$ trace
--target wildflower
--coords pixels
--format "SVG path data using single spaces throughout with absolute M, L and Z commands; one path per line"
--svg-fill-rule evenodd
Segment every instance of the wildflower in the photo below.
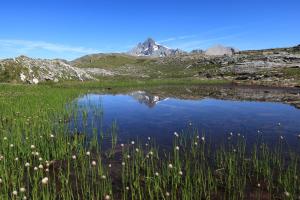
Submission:
M 0 185 L 3 181 L 0 177 Z
M 231 136 L 233 136 L 233 133 L 231 132 L 228 134 Z
M 148 136 L 148 140 L 151 140 L 150 136 L 149 138 Z
M 110 168 L 113 166 L 110 164 L 107 166 Z
M 27 197 L 25 196 L 23 196 L 23 200 L 27 200 Z
M 43 165 L 41 163 L 38 167 L 39 169 L 43 169 Z
M 31 149 L 35 149 L 35 145 L 31 145 L 30 149 L 31 147 Z
M 46 168 L 45 171 L 48 172 L 49 172 L 49 168 Z
M 259 184 L 258 182 L 257 187 L 259 187 L 260 189 L 261 185 L 260 182 Z
M 196 138 L 199 139 L 199 136 L 197 134 Z
M 54 138 L 54 135 L 52 134 L 49 135 L 51 136 L 49 137 Z
M 204 143 L 205 140 L 205 137 L 203 136 L 202 135 L 201 139 Z
M 196 147 L 198 144 L 196 141 L 195 143 L 194 143 Z
M 153 155 L 153 152 L 151 151 L 148 153 L 151 155 Z
M 12 144 L 10 144 L 11 149 L 13 147 L 15 146 Z
M 182 176 L 183 174 L 183 172 L 181 171 L 179 171 L 179 175 Z
M 15 196 L 19 195 L 18 194 L 18 193 L 15 189 L 13 192 L 14 197 Z
M 44 160 L 40 157 L 39 160 L 40 161 Z
M 149 158 L 149 155 L 147 153 L 146 158 Z
M 189 125 L 192 126 L 192 123 L 190 121 Z
M 172 166 L 174 165 L 170 164 L 167 166 L 171 169 L 174 167 Z
M 105 195 L 105 200 L 110 200 L 110 196 L 109 195 Z
M 101 176 L 102 179 L 106 179 L 106 176 L 104 175 Z
M 34 171 L 37 171 L 38 169 L 38 167 L 34 167 Z
M 15 161 L 18 161 L 20 159 L 17 157 L 16 156 Z
M 157 172 L 155 172 L 155 176 L 159 176 L 159 173 Z
M 166 195 L 167 197 L 171 195 L 170 194 L 169 192 L 166 192 Z
M 39 156 L 39 152 L 35 152 L 35 156 Z
M 177 137 L 179 137 L 179 134 L 176 132 L 174 132 L 174 135 Z
M 7 137 L 2 138 L 5 140 L 7 140 Z
M 128 160 L 130 157 L 129 153 L 127 156 Z
M 281 126 L 281 123 L 279 121 L 278 126 Z
M 145 146 L 148 146 L 150 144 L 146 143 L 145 142 Z
M 280 139 L 283 140 L 285 138 L 282 136 L 280 136 Z
M 122 147 L 124 147 L 124 144 L 122 143 L 119 145 Z
M 21 189 L 20 187 L 20 192 L 23 193 L 27 190 L 26 189 L 22 187 Z
M 179 150 L 179 146 L 176 146 L 176 150 L 178 151 Z
M 236 151 L 236 149 L 233 149 L 234 154 Z
M 134 145 L 136 143 L 133 141 L 131 141 L 131 144 Z
M 87 151 L 86 154 L 88 156 L 90 156 L 90 151 Z
M 96 161 L 92 161 L 92 166 L 96 166 Z
M 30 163 L 26 162 L 25 165 L 25 167 L 29 167 L 30 165 Z
M 129 190 L 129 188 L 130 187 L 126 186 L 126 190 Z
M 134 150 L 137 152 L 139 152 L 139 149 L 137 148 Z
M 44 177 L 42 180 L 42 184 L 44 185 L 48 184 L 48 177 Z
M 290 193 L 286 191 L 284 193 L 286 197 L 289 197 L 290 195 Z
M 300 138 L 300 134 L 298 134 L 298 138 Z
M 125 166 L 125 162 L 122 162 L 122 166 Z
M 73 155 L 72 158 L 74 160 L 76 160 L 76 155 Z
M 0 155 L 0 161 L 4 159 L 4 156 Z

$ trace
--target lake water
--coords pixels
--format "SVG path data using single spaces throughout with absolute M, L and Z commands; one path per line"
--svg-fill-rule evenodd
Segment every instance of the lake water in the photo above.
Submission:
M 90 136 L 96 130 L 100 135 L 100 130 L 104 130 L 104 132 L 109 132 L 111 126 L 114 121 L 117 122 L 119 142 L 124 142 L 137 138 L 144 140 L 148 137 L 156 138 L 157 142 L 162 145 L 170 145 L 175 131 L 179 133 L 196 129 L 212 142 L 217 143 L 226 138 L 231 131 L 235 134 L 239 133 L 247 138 L 247 141 L 255 141 L 258 131 L 270 142 L 278 140 L 279 136 L 284 136 L 287 141 L 292 145 L 297 143 L 298 134 L 300 134 L 300 110 L 294 106 L 278 102 L 266 102 L 266 97 L 263 98 L 264 102 L 250 100 L 246 100 L 251 98 L 251 91 L 247 93 L 247 99 L 232 100 L 240 94 L 236 94 L 226 99 L 218 99 L 212 95 L 194 95 L 184 97 L 180 97 L 164 93 L 160 95 L 156 92 L 152 92 L 138 90 L 138 91 L 123 92 L 119 94 L 102 94 L 92 93 L 80 97 L 74 101 L 78 110 L 77 117 L 73 119 L 70 123 L 72 130 L 76 126 L 78 132 L 85 132 Z M 293 95 L 299 95 L 297 92 L 293 91 Z M 264 90 L 264 94 L 271 94 Z M 275 94 L 281 94 L 276 90 Z M 257 92 L 252 94 L 255 95 L 260 94 Z M 87 111 L 84 115 L 82 111 Z

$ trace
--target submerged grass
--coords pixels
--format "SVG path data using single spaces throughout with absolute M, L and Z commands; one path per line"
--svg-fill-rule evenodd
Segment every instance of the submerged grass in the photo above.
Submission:
M 117 123 L 113 124 L 109 133 L 103 134 L 111 138 L 97 136 L 97 130 L 88 140 L 84 133 L 77 133 L 65 127 L 71 117 L 77 117 L 76 107 L 66 109 L 66 104 L 79 95 L 84 94 L 86 90 L 71 87 L 41 86 L 30 87 L 21 85 L 1 85 L 0 99 L 0 199 L 96 199 L 231 199 L 298 199 L 300 194 L 299 165 L 299 155 L 297 149 L 290 149 L 282 134 L 278 136 L 278 144 L 272 147 L 268 146 L 261 134 L 257 132 L 257 141 L 251 148 L 247 147 L 246 139 L 240 134 L 228 134 L 222 144 L 216 144 L 207 136 L 191 128 L 181 133 L 174 133 L 173 140 L 173 146 L 167 150 L 162 150 L 156 143 L 154 138 L 143 138 L 125 143 L 118 142 Z M 111 142 L 111 147 L 107 150 L 103 146 L 105 138 Z M 88 111 L 80 110 L 87 120 L 89 114 Z M 86 124 L 86 119 L 80 123 Z

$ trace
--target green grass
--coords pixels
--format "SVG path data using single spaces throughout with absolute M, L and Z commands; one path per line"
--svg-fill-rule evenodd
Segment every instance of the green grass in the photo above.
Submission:
M 269 147 L 261 134 L 257 134 L 257 141 L 252 147 L 247 147 L 246 139 L 240 134 L 228 134 L 220 144 L 216 145 L 214 139 L 198 131 L 191 126 L 184 132 L 173 135 L 173 146 L 167 151 L 162 151 L 161 147 L 154 141 L 160 138 L 139 138 L 147 143 L 137 140 L 122 144 L 118 141 L 117 124 L 114 123 L 109 131 L 99 138 L 96 133 L 87 140 L 84 133 L 78 134 L 66 129 L 65 124 L 71 117 L 78 117 L 76 105 L 66 110 L 66 105 L 75 98 L 86 93 L 91 89 L 107 87 L 108 85 L 91 82 L 72 86 L 72 84 L 31 86 L 0 84 L 0 199 L 21 199 L 25 197 L 35 200 L 48 199 L 125 199 L 243 199 L 247 198 L 258 199 L 297 199 L 300 194 L 300 183 L 299 156 L 298 151 L 289 147 L 285 139 L 276 134 L 278 141 L 276 145 Z M 115 87 L 131 86 L 135 83 L 115 82 Z M 103 146 L 107 140 L 111 142 L 111 148 L 106 150 Z M 160 82 L 152 81 L 140 85 L 155 85 Z M 88 113 L 82 109 L 82 114 L 87 118 Z M 85 124 L 86 119 L 79 122 Z

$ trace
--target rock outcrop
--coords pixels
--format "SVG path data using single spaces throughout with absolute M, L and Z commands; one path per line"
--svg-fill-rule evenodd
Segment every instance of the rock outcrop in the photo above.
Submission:
M 217 56 L 232 55 L 236 52 L 239 51 L 231 47 L 225 47 L 221 45 L 217 45 L 212 47 L 211 47 L 206 50 L 205 53 L 206 55 L 213 56 Z

